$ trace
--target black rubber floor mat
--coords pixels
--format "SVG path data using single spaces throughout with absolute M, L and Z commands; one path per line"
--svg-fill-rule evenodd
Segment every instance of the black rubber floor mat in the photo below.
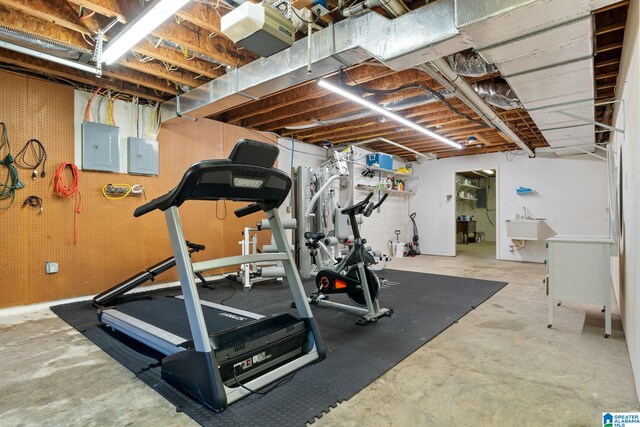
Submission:
M 322 362 L 308 366 L 281 380 L 267 395 L 251 395 L 231 405 L 223 413 L 215 413 L 160 379 L 159 354 L 117 332 L 113 332 L 98 324 L 95 310 L 88 301 L 50 307 L 56 314 L 83 334 L 164 397 L 199 423 L 206 426 L 300 426 L 313 421 L 339 402 L 347 400 L 505 286 L 506 282 L 500 282 L 391 270 L 386 270 L 377 274 L 397 284 L 383 285 L 379 296 L 381 306 L 393 308 L 394 315 L 364 327 L 355 325 L 356 315 L 326 307 L 313 307 L 320 331 L 328 350 L 327 358 Z M 200 288 L 201 299 L 233 306 L 263 314 L 294 312 L 290 307 L 291 298 L 286 282 L 281 284 L 256 284 L 251 292 L 243 292 L 241 284 L 233 283 L 219 285 L 212 289 Z M 180 293 L 179 287 L 154 291 L 153 295 L 176 295 Z M 345 295 L 332 295 L 331 300 L 348 303 Z M 305 280 L 305 287 L 310 293 L 314 288 L 313 280 Z M 267 390 L 275 386 L 271 385 L 260 391 Z

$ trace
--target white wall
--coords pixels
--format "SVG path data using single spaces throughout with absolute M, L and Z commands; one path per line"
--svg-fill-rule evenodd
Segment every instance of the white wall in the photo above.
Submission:
M 616 99 L 624 100 L 624 108 L 618 108 L 614 117 L 614 126 L 625 129 L 625 134 L 614 133 L 614 147 L 617 154 L 617 164 L 622 173 L 618 177 L 618 189 L 622 202 L 622 209 L 620 210 L 622 234 L 619 238 L 619 257 L 613 259 L 612 275 L 616 296 L 620 310 L 638 395 L 640 395 L 640 311 L 639 302 L 640 270 L 637 265 L 640 258 L 640 176 L 640 111 L 639 58 L 640 44 L 638 16 L 640 12 L 638 0 L 630 1 L 619 74 L 616 89 Z
M 457 157 L 425 162 L 415 167 L 415 173 L 422 176 L 416 194 L 410 201 L 410 210 L 418 212 L 418 222 L 422 252 L 435 255 L 453 256 L 455 252 L 455 173 L 461 171 L 488 169 L 496 169 L 497 205 L 496 217 L 498 258 L 504 260 L 543 262 L 546 257 L 545 241 L 530 242 L 519 251 L 511 253 L 509 249 L 510 240 L 506 236 L 506 219 L 514 218 L 516 214 L 522 215 L 525 205 L 530 216 L 545 218 L 548 226 L 545 238 L 555 234 L 572 235 L 608 235 L 607 208 L 607 173 L 606 162 L 587 155 L 573 156 L 561 158 L 538 158 L 530 159 L 524 155 L 515 156 L 511 153 L 494 153 L 483 155 Z M 517 195 L 515 189 L 519 186 L 530 187 L 536 192 L 531 195 Z

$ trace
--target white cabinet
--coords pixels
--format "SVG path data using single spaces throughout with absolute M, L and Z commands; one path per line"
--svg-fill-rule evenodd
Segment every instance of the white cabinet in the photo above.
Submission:
M 553 312 L 556 301 L 602 305 L 605 315 L 605 338 L 611 335 L 611 291 L 610 260 L 613 241 L 607 237 L 587 236 L 557 236 L 547 240 L 548 250 L 547 268 L 548 272 L 547 282 L 548 288 L 548 327 L 551 328 L 553 324 Z

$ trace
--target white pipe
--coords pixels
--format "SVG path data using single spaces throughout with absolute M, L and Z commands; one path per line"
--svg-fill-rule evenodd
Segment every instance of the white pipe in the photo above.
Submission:
M 510 139 L 531 157 L 535 157 L 535 154 L 511 129 L 475 92 L 449 65 L 442 57 L 431 62 L 435 68 L 447 78 L 455 86 L 495 124 L 497 128 L 501 131 Z
M 401 148 L 414 154 L 419 157 L 423 157 L 426 159 L 430 159 L 430 157 L 413 149 L 412 149 L 401 144 L 387 139 L 382 137 L 376 137 L 368 140 L 360 141 L 350 144 L 351 145 L 362 145 L 375 142 L 382 142 Z

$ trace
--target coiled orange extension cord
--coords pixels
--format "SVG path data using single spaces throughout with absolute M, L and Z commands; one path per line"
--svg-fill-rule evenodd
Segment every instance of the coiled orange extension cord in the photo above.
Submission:
M 82 197 L 79 188 L 80 173 L 77 167 L 72 163 L 61 163 L 56 169 L 52 179 L 52 184 L 55 191 L 60 197 L 69 198 L 76 196 L 76 204 L 74 214 L 74 244 L 77 243 L 78 238 L 77 227 L 77 216 L 81 211 L 81 207 Z M 72 181 L 70 185 L 67 185 L 65 178 L 65 171 L 68 167 L 70 169 L 72 177 Z

